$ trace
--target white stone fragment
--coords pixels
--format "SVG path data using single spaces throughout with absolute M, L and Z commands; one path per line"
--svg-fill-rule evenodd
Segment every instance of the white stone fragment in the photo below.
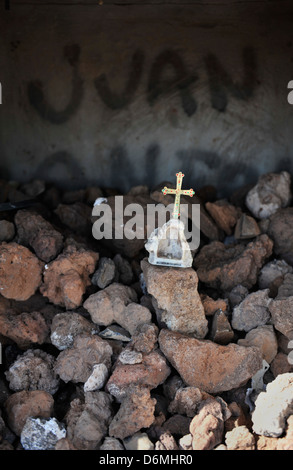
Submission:
M 126 450 L 152 450 L 154 449 L 154 445 L 150 440 L 147 434 L 142 432 L 137 432 L 132 436 L 124 440 L 123 443 Z
M 284 373 L 277 376 L 274 381 L 268 384 L 265 392 L 261 392 L 258 396 L 255 402 L 255 409 L 252 415 L 253 430 L 256 434 L 271 437 L 278 437 L 284 432 L 287 418 L 293 413 L 293 373 Z
M 246 200 L 246 205 L 253 215 L 259 219 L 263 219 L 271 216 L 279 209 L 283 207 L 287 207 L 290 203 L 292 196 L 290 187 L 291 185 L 291 177 L 289 173 L 285 171 L 278 173 L 268 173 L 260 177 L 256 185 L 247 193 Z
M 119 355 L 118 359 L 124 364 L 134 364 L 141 363 L 143 358 L 142 353 L 137 351 L 128 349 L 124 349 Z
M 102 364 L 97 364 L 93 366 L 93 370 L 92 373 L 84 384 L 84 391 L 87 392 L 98 390 L 102 389 L 108 377 L 108 370 L 105 364 L 101 363 Z

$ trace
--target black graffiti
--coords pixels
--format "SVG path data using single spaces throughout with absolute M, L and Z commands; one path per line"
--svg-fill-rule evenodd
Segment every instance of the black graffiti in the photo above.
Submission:
M 183 110 L 189 118 L 197 111 L 197 102 L 195 98 L 197 75 L 194 71 L 189 71 L 184 61 L 176 51 L 168 49 L 158 55 L 151 66 L 145 92 L 148 103 L 152 106 L 164 96 L 172 96 L 179 93 Z M 257 83 L 257 63 L 254 50 L 250 47 L 245 47 L 242 52 L 243 74 L 242 82 L 238 83 L 224 67 L 214 54 L 208 54 L 204 59 L 208 78 L 211 100 L 211 106 L 219 112 L 225 112 L 227 107 L 229 94 L 239 100 L 248 100 L 253 96 Z M 28 83 L 28 97 L 31 104 L 42 118 L 53 124 L 61 124 L 69 120 L 77 111 L 81 103 L 84 94 L 83 83 L 79 73 L 79 61 L 80 49 L 78 45 L 69 45 L 64 48 L 64 57 L 72 68 L 71 97 L 66 107 L 60 111 L 55 110 L 48 102 L 43 91 L 44 86 L 42 82 L 37 80 Z M 145 59 L 145 53 L 138 48 L 131 57 L 130 66 L 124 89 L 119 93 L 112 90 L 109 84 L 109 80 L 104 73 L 94 79 L 94 86 L 100 98 L 106 106 L 113 110 L 118 110 L 127 107 L 134 99 L 142 78 Z M 172 69 L 173 77 L 166 76 L 166 71 Z
M 226 70 L 224 68 L 215 55 L 210 54 L 205 58 L 205 62 L 209 79 L 210 92 L 211 96 L 211 103 L 213 108 L 221 112 L 225 111 L 228 103 L 228 92 L 237 99 L 242 100 L 248 100 L 253 94 L 257 82 L 256 71 L 257 70 L 255 54 L 253 48 L 248 47 L 243 50 L 242 56 L 243 62 L 243 79 L 242 83 L 236 83 Z
M 83 81 L 79 74 L 78 67 L 80 51 L 80 47 L 77 45 L 69 45 L 64 47 L 64 57 L 72 68 L 71 97 L 66 107 L 60 111 L 55 110 L 48 102 L 44 94 L 42 82 L 38 80 L 32 81 L 28 83 L 28 96 L 30 103 L 36 110 L 41 117 L 53 124 L 61 124 L 69 120 L 69 119 L 78 109 L 81 103 L 83 96 Z
M 199 78 L 195 75 L 190 75 L 186 68 L 184 63 L 179 54 L 172 50 L 166 50 L 160 54 L 155 60 L 151 68 L 149 77 L 147 93 L 149 102 L 151 105 L 162 95 L 174 93 L 174 90 L 179 91 L 181 98 L 183 109 L 188 116 L 192 116 L 195 112 L 197 108 L 197 104 L 188 87 Z M 164 79 L 164 72 L 166 68 L 171 66 L 174 71 L 174 77 L 170 79 L 171 78 Z
M 144 53 L 140 50 L 137 50 L 133 55 L 130 66 L 130 69 L 128 79 L 126 83 L 124 91 L 119 94 L 112 91 L 109 86 L 107 77 L 104 73 L 94 80 L 95 86 L 101 98 L 106 105 L 110 108 L 114 110 L 123 108 L 127 106 L 133 99 L 140 82 L 142 74 L 145 57 Z
M 89 174 L 83 168 L 79 160 L 67 151 L 60 151 L 48 156 L 39 164 L 34 173 L 33 178 L 40 178 L 64 188 L 82 188 L 92 184 L 102 187 L 115 187 L 122 192 L 126 192 L 134 185 L 147 184 L 151 190 L 161 182 L 158 176 L 162 167 L 161 160 L 161 146 L 157 141 L 149 144 L 139 163 L 142 171 L 137 171 L 137 162 L 129 153 L 128 149 L 124 146 L 118 145 L 109 150 L 107 157 L 107 168 L 119 168 L 119 171 L 107 172 L 106 176 L 100 170 L 99 159 L 97 158 L 96 165 L 97 171 Z M 164 181 L 174 182 L 174 176 L 178 168 L 178 160 L 185 175 L 184 180 L 186 187 L 193 187 L 196 191 L 206 184 L 215 184 L 220 196 L 228 196 L 231 191 L 238 188 L 241 183 L 255 183 L 261 171 L 257 161 L 246 161 L 242 160 L 229 161 L 222 155 L 215 152 L 201 150 L 197 148 L 185 149 L 179 149 L 175 153 L 176 157 L 173 163 L 169 165 L 167 172 L 164 165 Z M 275 167 L 270 170 L 274 171 L 285 170 L 291 172 L 293 163 L 288 159 L 284 158 L 281 162 L 276 162 Z

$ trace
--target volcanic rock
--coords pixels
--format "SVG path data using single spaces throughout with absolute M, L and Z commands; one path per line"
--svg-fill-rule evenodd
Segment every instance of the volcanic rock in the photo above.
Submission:
M 293 303 L 293 274 L 286 274 L 283 281 L 278 290 L 278 294 L 275 299 L 272 300 L 269 306 L 269 310 L 271 314 L 274 327 L 288 338 L 293 338 L 293 319 L 292 315 Z
M 227 246 L 220 242 L 216 241 L 202 247 L 199 253 L 194 260 L 194 266 L 198 275 L 199 280 L 211 287 L 225 291 L 230 291 L 239 284 L 250 289 L 257 281 L 258 274 L 264 262 L 272 253 L 273 243 L 266 234 L 262 234 L 253 241 L 246 245 L 240 244 Z
M 53 260 L 61 251 L 63 247 L 63 235 L 55 229 L 51 224 L 40 215 L 33 211 L 25 210 L 19 210 L 16 214 L 14 220 L 17 230 L 18 243 L 22 244 L 33 249 L 35 253 L 42 261 L 49 262 Z
M 124 439 L 129 436 L 131 436 L 142 429 L 148 428 L 154 422 L 155 418 L 154 413 L 156 400 L 151 397 L 149 389 L 145 387 L 130 387 L 127 394 L 122 403 L 117 413 L 111 422 L 109 428 L 109 435 L 119 439 Z
M 82 202 L 76 202 L 72 204 L 59 204 L 55 211 L 60 220 L 63 224 L 74 232 L 84 235 L 90 233 L 91 225 L 91 210 L 90 206 Z
M 111 358 L 113 351 L 107 341 L 102 339 L 96 335 L 91 335 L 83 333 L 77 336 L 74 340 L 72 347 L 66 349 L 59 354 L 56 360 L 55 369 L 54 367 L 55 373 L 59 375 L 61 379 L 65 382 L 71 381 L 75 383 L 81 382 L 83 383 L 87 381 L 91 374 L 94 365 L 104 363 L 109 370 L 111 363 Z
M 239 240 L 243 240 L 247 239 L 254 238 L 261 234 L 261 231 L 259 226 L 253 217 L 248 216 L 247 214 L 243 213 L 236 223 L 234 235 L 235 239 Z
M 112 399 L 110 395 L 102 391 L 95 391 L 93 392 L 85 392 L 83 401 L 77 398 L 71 401 L 70 408 L 65 417 L 65 421 L 67 425 L 67 436 L 75 448 L 79 450 L 96 450 L 107 434 L 108 427 L 112 417 Z
M 5 411 L 7 415 L 7 422 L 12 431 L 19 436 L 28 417 L 33 417 L 48 418 L 53 415 L 54 400 L 51 394 L 47 392 L 39 390 L 33 391 L 22 391 L 14 393 L 5 401 Z
M 192 436 L 192 450 L 210 450 L 217 446 L 222 440 L 224 429 L 224 420 L 220 403 L 213 399 L 208 399 L 203 402 L 197 415 L 195 415 L 190 424 L 190 433 Z
M 29 417 L 26 421 L 21 433 L 20 440 L 22 445 L 25 450 L 53 450 L 55 446 L 58 441 L 66 436 L 66 430 L 64 424 L 56 420 L 56 418 L 37 418 Z
M 113 280 L 115 276 L 115 265 L 114 261 L 110 258 L 109 258 L 104 257 L 99 260 L 99 265 L 97 270 L 92 277 L 91 281 L 93 285 L 97 285 L 100 289 L 103 289 L 110 284 Z
M 269 226 L 267 232 L 268 236 L 273 240 L 274 244 L 274 253 L 283 259 L 289 264 L 293 267 L 293 207 L 289 207 L 284 209 L 279 209 L 275 214 L 270 217 L 269 222 Z
M 269 306 L 272 300 L 268 295 L 269 289 L 259 290 L 260 291 L 253 292 L 245 297 L 245 298 L 238 306 L 234 307 L 232 314 L 232 327 L 237 330 L 243 330 L 247 332 L 256 327 L 262 325 L 266 324 L 270 319 Z
M 285 428 L 287 418 L 292 414 L 293 400 L 293 373 L 285 373 L 280 375 L 267 385 L 266 391 L 259 394 L 255 403 L 255 409 L 252 415 L 253 431 L 258 434 L 270 437 L 277 437 L 281 435 Z
M 124 364 L 118 360 L 106 386 L 106 390 L 109 391 L 119 402 L 127 395 L 131 386 L 144 386 L 145 388 L 152 389 L 157 387 L 164 382 L 170 373 L 170 369 L 167 364 L 165 359 L 162 354 L 155 350 L 147 354 L 142 354 L 142 358 L 141 362 L 132 364 Z
M 13 223 L 5 220 L 0 220 L 0 242 L 4 241 L 8 242 L 12 240 L 14 238 L 15 234 L 15 228 Z
M 80 248 L 78 251 L 73 245 L 69 245 L 54 261 L 45 266 L 44 277 L 44 281 L 40 289 L 41 293 L 48 298 L 51 303 L 65 307 L 69 310 L 79 307 L 82 303 L 82 299 L 87 287 L 91 284 L 89 277 L 95 270 L 95 266 L 99 256 L 98 253 Z
M 9 299 L 21 301 L 29 299 L 38 289 L 42 280 L 42 262 L 27 248 L 14 242 L 8 243 L 3 242 L 0 246 L 0 275 L 1 295 Z
M 96 326 L 81 315 L 75 312 L 61 312 L 63 313 L 56 314 L 53 318 L 51 326 L 51 336 L 50 336 L 52 344 L 60 350 L 63 350 L 73 345 L 73 342 L 76 336 L 83 333 L 93 334 L 98 332 L 98 328 Z
M 278 350 L 278 344 L 276 336 L 274 329 L 272 325 L 262 325 L 250 330 L 243 339 L 239 339 L 237 343 L 242 346 L 255 346 L 261 349 L 263 359 L 269 364 L 272 362 L 276 355 Z
M 210 335 L 210 339 L 216 343 L 224 345 L 230 343 L 234 337 L 234 333 L 229 322 L 227 315 L 220 309 L 214 314 L 211 327 Z
M 246 200 L 246 205 L 255 217 L 263 219 L 269 217 L 276 212 L 280 208 L 288 206 L 291 200 L 291 178 L 289 173 L 285 171 L 278 173 L 268 173 L 260 177 L 256 185 L 247 193 Z
M 172 330 L 184 333 L 192 333 L 201 339 L 207 334 L 207 321 L 205 317 L 204 310 L 200 297 L 197 290 L 198 284 L 198 278 L 196 272 L 191 268 L 180 269 L 178 268 L 171 268 L 151 265 L 145 258 L 141 263 L 141 265 L 148 293 L 155 297 L 157 310 L 159 308 L 160 321 Z
M 164 329 L 160 331 L 159 340 L 159 344 L 163 353 L 178 372 L 187 385 L 200 388 L 202 390 L 212 394 L 218 393 L 238 387 L 247 382 L 262 366 L 262 361 L 260 349 L 252 347 L 245 347 L 230 343 L 229 345 L 219 345 L 208 340 L 201 340 Z
M 234 429 L 226 433 L 225 438 L 225 442 L 228 450 L 255 450 L 255 439 L 253 435 L 245 425 L 243 425 L 234 428 Z
M 28 390 L 26 391 L 39 390 L 43 390 L 53 395 L 59 389 L 59 380 L 54 371 L 54 364 L 55 360 L 53 356 L 39 349 L 29 349 L 21 355 L 17 357 L 16 361 L 11 366 L 7 372 L 5 372 L 6 379 L 8 380 L 10 389 L 15 391 Z
M 49 333 L 49 329 L 45 320 L 42 314 L 38 312 L 24 312 L 20 314 L 12 313 L 8 311 L 4 314 L 0 315 L 0 333 L 15 342 L 20 348 L 24 349 L 34 344 L 42 344 L 48 340 Z
M 90 295 L 83 305 L 91 316 L 92 321 L 98 325 L 108 326 L 115 322 L 127 330 L 132 334 L 134 332 L 138 325 L 151 322 L 151 314 L 149 310 L 141 305 L 136 303 L 137 299 L 137 294 L 131 287 L 116 283 L 112 283 L 111 285 L 100 291 L 94 294 Z
M 207 210 L 216 223 L 218 227 L 222 230 L 228 235 L 232 235 L 232 230 L 236 223 L 239 216 L 239 213 L 236 207 L 231 204 L 226 200 L 222 199 L 215 202 L 206 202 L 205 206 Z

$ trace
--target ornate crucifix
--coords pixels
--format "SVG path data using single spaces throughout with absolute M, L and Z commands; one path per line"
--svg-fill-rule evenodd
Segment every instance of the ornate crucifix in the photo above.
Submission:
M 174 194 L 175 196 L 175 200 L 173 213 L 172 215 L 174 219 L 178 219 L 180 215 L 180 195 L 184 195 L 192 197 L 195 193 L 193 189 L 185 190 L 181 190 L 182 182 L 184 175 L 182 172 L 178 172 L 180 173 L 176 173 L 177 181 L 176 189 L 172 189 L 168 188 L 165 186 L 162 190 L 162 191 L 164 195 L 169 194 Z

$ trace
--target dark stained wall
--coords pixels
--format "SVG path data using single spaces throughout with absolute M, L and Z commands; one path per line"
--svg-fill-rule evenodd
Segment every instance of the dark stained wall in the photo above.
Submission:
M 91 2 L 11 2 L 9 10 L 1 6 L 0 79 L 2 87 L 2 103 L 0 107 L 0 169 L 3 176 L 24 181 L 38 177 L 71 187 L 80 187 L 86 184 L 117 186 L 125 190 L 136 184 L 155 184 L 163 180 L 173 180 L 177 170 L 185 172 L 185 184 L 196 188 L 205 184 L 215 184 L 224 192 L 256 179 L 258 175 L 268 171 L 293 170 L 293 107 L 287 102 L 287 84 L 293 77 L 293 36 L 291 2 L 165 2 L 137 2 L 131 5 Z

